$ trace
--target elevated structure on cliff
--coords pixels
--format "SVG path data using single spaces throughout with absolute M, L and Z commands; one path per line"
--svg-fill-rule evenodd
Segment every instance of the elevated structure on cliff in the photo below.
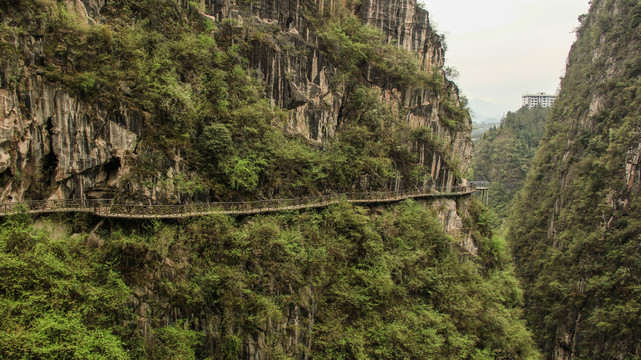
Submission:
M 426 189 L 415 189 L 392 192 L 378 192 L 335 194 L 300 198 L 263 200 L 243 202 L 226 202 L 192 203 L 173 205 L 130 203 L 117 203 L 112 200 L 92 199 L 50 200 L 40 200 L 4 203 L 0 203 L 0 216 L 5 216 L 24 211 L 33 214 L 83 212 L 106 218 L 141 219 L 177 219 L 218 214 L 245 215 L 282 211 L 318 208 L 324 207 L 344 201 L 354 204 L 364 204 L 391 203 L 413 198 L 434 198 L 457 197 L 471 194 L 476 190 L 474 186 L 462 186 Z
M 489 190 L 490 182 L 488 181 L 469 181 L 468 184 L 473 187 L 478 194 L 480 194 L 483 204 L 487 206 L 489 203 Z

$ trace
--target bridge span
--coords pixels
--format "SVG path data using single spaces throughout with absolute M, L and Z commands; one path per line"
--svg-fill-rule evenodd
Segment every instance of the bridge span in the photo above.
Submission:
M 335 194 L 297 198 L 263 200 L 240 202 L 222 202 L 190 203 L 171 205 L 117 202 L 112 199 L 80 199 L 58 200 L 38 200 L 0 203 L 0 217 L 25 211 L 31 214 L 62 213 L 89 213 L 99 217 L 110 218 L 135 219 L 177 219 L 218 214 L 245 215 L 326 207 L 344 200 L 353 204 L 393 203 L 412 198 L 441 198 L 465 196 L 475 192 L 477 188 L 473 185 L 469 186 L 448 187 L 425 189 L 413 189 L 394 192 L 372 192 Z

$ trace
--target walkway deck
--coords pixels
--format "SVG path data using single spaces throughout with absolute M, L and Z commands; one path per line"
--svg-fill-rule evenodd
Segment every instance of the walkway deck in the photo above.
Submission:
M 0 203 L 0 216 L 6 216 L 25 209 L 32 214 L 81 212 L 90 213 L 97 216 L 107 218 L 142 219 L 177 219 L 218 214 L 244 215 L 325 207 L 339 202 L 344 199 L 349 203 L 357 204 L 391 203 L 413 198 L 432 198 L 455 197 L 469 195 L 475 191 L 475 186 L 463 186 L 432 189 L 431 190 L 419 189 L 407 190 L 396 192 L 376 192 L 337 194 L 299 198 L 265 200 L 245 202 L 226 202 L 194 203 L 175 205 L 148 205 L 137 203 L 116 203 L 112 200 L 81 199 L 77 200 L 42 200 L 4 203 Z

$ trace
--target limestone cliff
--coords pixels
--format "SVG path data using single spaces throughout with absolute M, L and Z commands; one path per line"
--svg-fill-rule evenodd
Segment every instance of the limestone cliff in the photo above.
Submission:
M 509 236 L 513 244 L 518 269 L 524 281 L 527 317 L 548 359 L 631 359 L 641 356 L 639 317 L 641 312 L 638 274 L 641 270 L 640 225 L 641 186 L 639 174 L 641 131 L 640 74 L 641 47 L 639 43 L 641 7 L 638 2 L 612 0 L 592 1 L 589 13 L 581 17 L 582 24 L 569 56 L 566 75 L 562 82 L 559 97 L 552 110 L 543 139 L 535 157 L 521 197 L 518 201 Z
M 253 67 L 259 70 L 268 85 L 268 96 L 277 105 L 290 110 L 290 130 L 301 133 L 310 139 L 321 142 L 335 134 L 346 98 L 351 95 L 350 90 L 342 88 L 333 92 L 330 83 L 336 69 L 319 47 L 319 40 L 314 27 L 304 14 L 303 10 L 322 11 L 326 5 L 324 0 L 317 0 L 313 3 L 300 0 L 252 2 L 248 8 L 229 0 L 207 1 L 207 9 L 219 20 L 236 16 L 243 20 L 243 14 L 250 13 L 244 17 L 256 16 L 258 21 L 279 27 L 285 44 L 295 50 L 285 50 L 274 41 L 269 47 L 262 43 L 254 47 L 249 58 Z M 390 42 L 419 55 L 422 70 L 438 74 L 447 84 L 449 92 L 459 101 L 458 87 L 446 79 L 443 72 L 444 60 L 444 48 L 441 36 L 436 33 L 430 25 L 427 11 L 417 6 L 416 1 L 408 0 L 367 0 L 354 7 L 353 11 L 364 21 L 381 30 Z M 440 116 L 442 97 L 432 89 L 424 88 L 399 89 L 392 87 L 383 74 L 377 74 L 374 69 L 368 69 L 368 80 L 372 85 L 381 89 L 381 96 L 396 107 L 408 109 L 407 120 L 411 127 L 430 126 L 438 135 L 446 137 L 452 148 L 452 157 L 460 159 L 462 168 L 467 168 L 470 162 L 472 145 L 468 131 L 471 124 L 469 120 L 464 129 L 452 131 L 443 126 Z M 452 186 L 456 181 L 454 174 L 447 166 L 442 166 L 442 155 L 428 151 L 424 155 L 432 169 L 432 175 L 442 186 Z
M 3 53 L 0 69 L 2 84 L 0 95 L 0 120 L 2 124 L 0 159 L 2 199 L 67 198 L 109 198 L 119 194 L 147 201 L 181 201 L 180 185 L 174 182 L 176 174 L 193 174 L 195 170 L 185 159 L 188 155 L 180 145 L 165 146 L 166 156 L 154 166 L 156 173 L 144 187 L 137 171 L 132 174 L 131 167 L 145 151 L 138 144 L 156 136 L 153 131 L 159 115 L 147 106 L 134 106 L 137 88 L 127 78 L 109 88 L 107 95 L 83 95 L 84 87 L 93 83 L 75 79 L 72 84 L 80 84 L 80 93 L 51 73 L 73 74 L 79 66 L 63 56 L 60 48 L 66 39 L 57 42 L 46 20 L 29 20 L 29 14 L 38 13 L 37 7 L 9 1 L 1 8 Z M 266 85 L 266 95 L 272 105 L 285 110 L 288 118 L 286 129 L 290 134 L 299 134 L 323 147 L 340 131 L 345 106 L 354 89 L 333 82 L 337 69 L 324 50 L 317 34 L 318 24 L 313 20 L 340 3 L 301 0 L 240 2 L 225 0 L 204 0 L 198 3 L 178 2 L 172 16 L 179 18 L 195 12 L 221 26 L 230 19 L 266 34 L 260 41 L 251 41 L 246 53 L 248 69 L 254 69 Z M 444 91 L 421 87 L 395 88 L 385 75 L 373 67 L 364 72 L 371 87 L 379 90 L 381 99 L 402 115 L 409 126 L 430 128 L 442 145 L 438 149 L 416 141 L 412 148 L 421 166 L 425 167 L 435 185 L 450 186 L 461 181 L 461 175 L 469 164 L 471 149 L 469 116 L 459 127 L 443 126 L 444 99 L 460 107 L 457 87 L 443 76 L 444 51 L 441 38 L 429 25 L 428 13 L 417 6 L 415 0 L 362 1 L 359 5 L 347 5 L 354 14 L 383 32 L 388 41 L 417 54 L 422 70 L 433 74 L 443 85 Z M 93 0 L 68 1 L 56 5 L 91 34 L 94 29 L 104 29 L 115 21 L 113 2 Z M 91 76 L 95 72 L 87 71 L 79 76 Z M 24 31 L 13 30 L 18 24 Z

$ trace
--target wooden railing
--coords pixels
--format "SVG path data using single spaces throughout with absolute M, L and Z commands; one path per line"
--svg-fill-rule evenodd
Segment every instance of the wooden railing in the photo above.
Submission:
M 253 214 L 324 207 L 337 203 L 344 199 L 350 203 L 356 204 L 379 203 L 390 203 L 412 198 L 443 197 L 452 197 L 470 194 L 475 191 L 475 186 L 462 186 L 431 189 L 413 189 L 394 192 L 375 192 L 334 194 L 299 198 L 275 199 L 241 202 L 224 202 L 190 203 L 174 205 L 169 205 L 116 202 L 112 200 L 94 199 L 46 200 L 38 200 L 0 203 L 0 216 L 5 216 L 24 210 L 32 214 L 74 212 L 82 212 L 91 213 L 97 216 L 112 218 L 133 218 L 144 219 L 148 218 L 167 219 L 175 219 L 216 214 Z

